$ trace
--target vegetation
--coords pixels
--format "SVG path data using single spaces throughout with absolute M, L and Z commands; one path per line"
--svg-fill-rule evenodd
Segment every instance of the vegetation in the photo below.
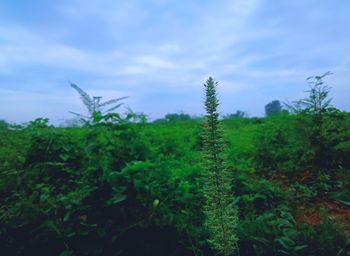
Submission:
M 269 103 L 265 106 L 265 115 L 268 116 L 272 115 L 279 114 L 282 112 L 282 108 L 281 104 L 279 100 L 275 100 Z
M 225 115 L 223 118 L 226 119 L 237 118 L 241 118 L 248 117 L 247 113 L 243 111 L 239 110 L 237 110 L 236 113 L 232 114 Z
M 119 108 L 124 103 L 120 103 L 118 102 L 122 100 L 127 98 L 129 97 L 123 97 L 109 100 L 105 102 L 101 103 L 101 101 L 102 97 L 98 96 L 94 96 L 92 97 L 87 94 L 87 93 L 74 83 L 70 83 L 71 87 L 75 89 L 80 95 L 81 96 L 80 98 L 87 109 L 90 116 L 86 116 L 72 112 L 71 113 L 77 116 L 82 118 L 83 121 L 88 121 L 93 119 L 94 115 L 103 114 L 109 113 Z M 113 106 L 108 109 L 104 111 L 103 112 L 103 108 L 114 103 L 114 106 Z
M 213 80 L 207 80 L 208 97 L 206 102 L 208 114 L 205 118 L 193 118 L 185 114 L 172 114 L 161 120 L 148 123 L 144 115 L 128 111 L 126 115 L 110 112 L 93 112 L 92 119 L 80 126 L 70 127 L 52 127 L 45 118 L 37 119 L 25 125 L 17 125 L 0 122 L 0 255 L 57 255 L 61 256 L 78 255 L 224 255 L 230 255 L 237 243 L 239 255 L 298 255 L 303 256 L 350 255 L 350 114 L 331 107 L 329 99 L 330 88 L 325 86 L 323 80 L 326 76 L 317 76 L 309 79 L 311 88 L 305 100 L 291 103 L 295 110 L 261 118 L 230 117 L 219 120 Z M 217 225 L 218 214 L 222 211 L 226 212 L 222 221 L 229 232 L 221 232 Z M 210 177 L 220 180 L 217 187 Z M 220 156 L 213 162 L 213 153 Z M 203 164 L 203 153 L 207 162 Z M 210 137 L 212 131 L 217 136 Z
M 238 220 L 236 210 L 233 206 L 233 198 L 231 185 L 233 181 L 232 177 L 234 173 L 225 166 L 225 161 L 222 155 L 224 148 L 222 137 L 222 133 L 220 129 L 219 115 L 217 109 L 219 103 L 216 94 L 216 89 L 217 83 L 210 76 L 205 85 L 205 90 L 206 94 L 205 101 L 205 107 L 207 115 L 205 117 L 203 137 L 204 157 L 204 195 L 206 199 L 205 211 L 206 215 L 206 221 L 210 236 L 209 241 L 218 252 L 222 255 L 232 255 L 236 248 L 237 239 L 236 232 L 236 228 Z

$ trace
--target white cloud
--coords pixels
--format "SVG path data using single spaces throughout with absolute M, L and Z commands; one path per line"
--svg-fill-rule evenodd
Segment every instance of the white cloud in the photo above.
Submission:
M 42 65 L 65 68 L 100 75 L 114 76 L 123 75 L 134 75 L 160 72 L 164 70 L 179 68 L 183 74 L 195 70 L 206 70 L 211 69 L 211 63 L 216 61 L 217 53 L 222 53 L 237 40 L 232 34 L 236 33 L 257 7 L 259 0 L 240 1 L 226 1 L 222 4 L 211 5 L 206 9 L 203 18 L 186 28 L 188 34 L 179 31 L 175 32 L 185 36 L 180 42 L 168 43 L 163 43 L 160 38 L 154 38 L 160 42 L 153 42 L 155 47 L 142 50 L 143 46 L 136 45 L 141 50 L 132 49 L 122 53 L 118 50 L 93 52 L 59 42 L 49 40 L 43 35 L 38 34 L 18 25 L 14 25 L 0 30 L 0 36 L 9 43 L 0 45 L 1 56 L 0 65 L 9 71 L 11 67 L 15 70 L 17 65 Z M 76 18 L 81 14 L 92 15 L 105 20 L 108 26 L 112 27 L 120 22 L 129 22 L 135 18 L 135 14 L 145 12 L 137 1 L 131 1 L 127 3 L 119 1 L 115 3 L 107 1 L 105 5 L 97 1 L 82 2 L 78 1 L 62 8 L 66 14 Z M 183 57 L 175 56 L 167 57 L 167 55 L 183 53 Z M 165 29 L 166 24 L 160 28 Z M 197 37 L 191 37 L 194 33 Z M 185 50 L 181 45 L 185 45 Z M 184 29 L 180 26 L 179 30 Z M 195 31 L 191 32 L 187 29 Z
M 220 81 L 220 90 L 225 94 L 243 98 L 246 89 L 257 93 L 252 100 L 258 109 L 258 101 L 267 98 L 259 94 L 264 86 L 271 88 L 292 88 L 292 83 L 296 84 L 294 89 L 285 93 L 292 93 L 303 89 L 305 77 L 331 70 L 339 74 L 340 86 L 346 90 L 345 81 L 348 81 L 349 53 L 349 39 L 322 35 L 309 24 L 302 24 L 303 16 L 296 22 L 289 21 L 290 9 L 299 10 L 302 4 L 294 5 L 289 3 L 289 9 L 278 8 L 272 12 L 263 13 L 265 9 L 271 10 L 276 5 L 263 0 L 251 0 L 193 1 L 183 2 L 171 0 L 153 0 L 147 3 L 140 0 L 121 1 L 101 0 L 78 0 L 57 4 L 58 19 L 51 31 L 55 36 L 47 36 L 45 30 L 16 21 L 10 22 L 0 28 L 0 73 L 6 78 L 8 83 L 0 84 L 2 88 L 15 87 L 23 72 L 30 79 L 43 76 L 45 78 L 34 83 L 28 80 L 28 91 L 22 93 L 44 104 L 41 97 L 30 93 L 36 88 L 40 91 L 40 87 L 55 91 L 62 79 L 72 79 L 83 88 L 107 98 L 131 95 L 130 102 L 138 106 L 149 103 L 141 102 L 147 95 L 156 92 L 170 93 L 174 91 L 196 94 L 201 93 L 201 85 L 210 74 Z M 326 12 L 319 12 L 318 6 L 306 20 L 319 20 L 324 22 Z M 174 101 L 171 108 L 178 104 L 190 107 L 189 111 L 198 108 L 197 104 Z M 12 93 L 2 91 L 12 102 L 18 102 Z M 57 97 L 63 98 L 64 94 L 57 91 Z M 70 106 L 68 101 L 61 102 Z M 51 88 L 46 84 L 55 84 Z

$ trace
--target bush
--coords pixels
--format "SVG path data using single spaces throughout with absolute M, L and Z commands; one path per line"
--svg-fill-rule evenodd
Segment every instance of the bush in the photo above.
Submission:
M 240 251 L 241 255 L 300 255 L 305 249 L 308 246 L 298 239 L 298 232 L 295 220 L 291 213 L 286 209 L 282 209 L 278 210 L 274 210 L 265 213 L 259 216 L 248 216 L 242 220 L 238 228 L 240 241 Z
M 322 216 L 322 224 L 314 226 L 303 225 L 301 226 L 297 224 L 293 216 L 288 208 L 283 207 L 276 210 L 269 211 L 259 216 L 251 215 L 242 220 L 239 225 L 238 230 L 240 245 L 240 255 L 286 255 L 321 256 L 332 255 L 347 256 L 350 249 L 350 240 L 347 239 L 343 231 L 329 219 L 325 211 Z
M 255 141 L 255 149 L 256 147 L 255 155 L 256 169 L 263 171 L 281 171 L 293 176 L 297 172 L 309 168 L 311 164 L 312 152 L 309 148 L 304 139 L 298 132 L 296 128 L 297 117 L 285 114 L 276 116 L 268 117 L 265 123 L 259 127 L 257 138 Z

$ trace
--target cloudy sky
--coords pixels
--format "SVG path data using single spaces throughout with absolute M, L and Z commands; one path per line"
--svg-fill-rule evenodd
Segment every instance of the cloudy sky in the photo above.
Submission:
M 198 115 L 202 114 L 203 84 L 208 75 L 219 81 L 220 110 L 222 114 L 232 113 L 239 109 L 245 111 L 251 116 L 263 116 L 265 104 L 275 99 L 290 101 L 304 97 L 307 89 L 305 78 L 331 71 L 335 74 L 325 80 L 332 88 L 333 105 L 343 110 L 350 111 L 350 0 L 301 1 L 289 0 L 280 1 L 256 0 L 82 0 L 62 0 L 58 1 L 36 0 L 0 0 L 0 119 L 16 122 L 23 122 L 39 117 L 49 117 L 53 122 L 73 116 L 68 111 L 86 113 L 77 93 L 68 85 L 71 80 L 93 96 L 102 96 L 105 100 L 116 97 L 131 96 L 125 102 L 126 106 L 148 115 L 150 119 L 158 118 L 167 113 L 182 112 Z

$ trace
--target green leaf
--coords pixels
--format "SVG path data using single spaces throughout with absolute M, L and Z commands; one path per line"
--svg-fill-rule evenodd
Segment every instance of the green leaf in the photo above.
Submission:
M 109 205 L 112 205 L 117 204 L 125 200 L 126 200 L 127 196 L 125 195 L 115 195 L 110 199 L 105 202 Z
M 73 251 L 69 250 L 65 250 L 58 255 L 60 256 L 74 256 L 74 255 Z
M 62 159 L 63 161 L 67 161 L 68 160 L 70 156 L 67 154 L 61 154 L 59 155 L 60 159 Z
M 350 206 L 350 192 L 346 191 L 342 191 L 334 193 L 331 194 L 331 198 L 345 205 Z
M 307 245 L 298 245 L 300 246 L 296 246 L 293 248 L 293 252 L 299 252 L 303 250 L 309 246 Z
M 289 250 L 293 247 L 295 246 L 295 242 L 291 239 L 287 237 L 279 237 L 281 238 L 276 238 L 275 241 L 276 242 L 280 244 L 284 249 L 288 249 Z

